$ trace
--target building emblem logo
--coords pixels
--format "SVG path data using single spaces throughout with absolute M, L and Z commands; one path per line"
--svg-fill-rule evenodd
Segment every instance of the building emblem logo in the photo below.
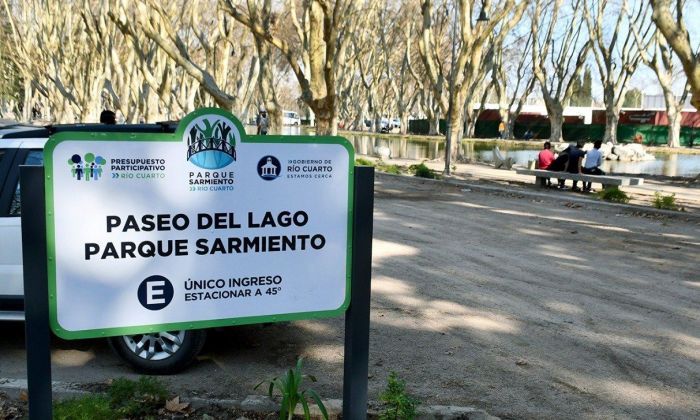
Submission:
M 86 153 L 83 158 L 78 154 L 74 154 L 68 161 L 72 176 L 78 181 L 83 181 L 98 180 L 102 177 L 103 167 L 106 163 L 106 159 L 101 156 L 96 156 L 92 153 Z
M 208 115 L 197 120 L 189 126 L 185 133 L 187 140 L 187 160 L 201 168 L 211 170 L 219 169 L 225 167 L 236 160 L 236 139 L 240 137 L 239 133 L 233 123 L 222 117 L 213 115 Z
M 268 181 L 273 180 L 279 177 L 281 173 L 281 164 L 279 160 L 274 156 L 268 155 L 260 159 L 257 166 L 258 175 L 263 179 Z

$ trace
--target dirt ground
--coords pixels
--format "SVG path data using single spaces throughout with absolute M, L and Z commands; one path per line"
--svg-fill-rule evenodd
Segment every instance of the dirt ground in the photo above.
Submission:
M 646 418 L 687 419 L 700 417 L 700 219 L 687 216 L 651 216 L 602 204 L 565 201 L 567 192 L 552 191 L 552 198 L 527 196 L 518 192 L 485 192 L 415 179 L 379 175 L 376 182 L 369 394 L 376 401 L 390 371 L 396 371 L 424 404 L 471 405 L 503 418 Z M 300 354 L 306 358 L 306 370 L 320 379 L 313 387 L 328 399 L 342 396 L 343 319 L 332 319 L 265 326 L 229 328 L 212 331 L 201 360 L 184 374 L 165 378 L 173 390 L 182 394 L 236 399 L 257 392 L 252 389 L 259 381 L 282 373 Z M 53 356 L 53 380 L 86 384 L 131 374 L 101 340 L 70 342 L 55 340 Z M 0 340 L 0 377 L 25 378 L 22 326 L 3 326 L 7 339 Z

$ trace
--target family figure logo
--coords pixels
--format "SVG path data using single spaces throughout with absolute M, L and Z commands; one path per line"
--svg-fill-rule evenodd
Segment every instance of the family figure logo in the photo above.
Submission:
M 236 136 L 234 132 L 235 128 L 230 122 L 224 119 L 215 120 L 213 123 L 207 118 L 203 118 L 200 124 L 194 124 L 186 135 L 188 136 L 187 141 L 187 160 L 201 168 L 210 170 L 223 168 L 236 160 Z
M 96 156 L 92 153 L 86 153 L 83 159 L 79 154 L 75 154 L 67 161 L 71 168 L 71 173 L 74 178 L 79 181 L 83 180 L 87 181 L 100 179 L 102 175 L 103 170 L 102 166 L 106 164 L 106 160 L 101 156 Z

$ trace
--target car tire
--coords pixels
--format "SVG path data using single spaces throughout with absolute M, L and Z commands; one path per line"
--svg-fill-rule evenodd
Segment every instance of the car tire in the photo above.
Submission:
M 206 340 L 206 330 L 182 330 L 180 331 L 173 331 L 114 337 L 109 338 L 110 345 L 117 355 L 139 372 L 147 374 L 163 375 L 174 374 L 182 371 L 193 362 L 203 347 Z

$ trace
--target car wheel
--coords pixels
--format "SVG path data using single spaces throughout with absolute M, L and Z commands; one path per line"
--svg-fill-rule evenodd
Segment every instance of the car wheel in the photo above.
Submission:
M 109 339 L 110 345 L 118 356 L 140 372 L 150 374 L 173 374 L 181 371 L 192 363 L 201 350 L 206 340 L 206 330 L 182 330 L 180 331 L 172 331 L 114 337 Z

